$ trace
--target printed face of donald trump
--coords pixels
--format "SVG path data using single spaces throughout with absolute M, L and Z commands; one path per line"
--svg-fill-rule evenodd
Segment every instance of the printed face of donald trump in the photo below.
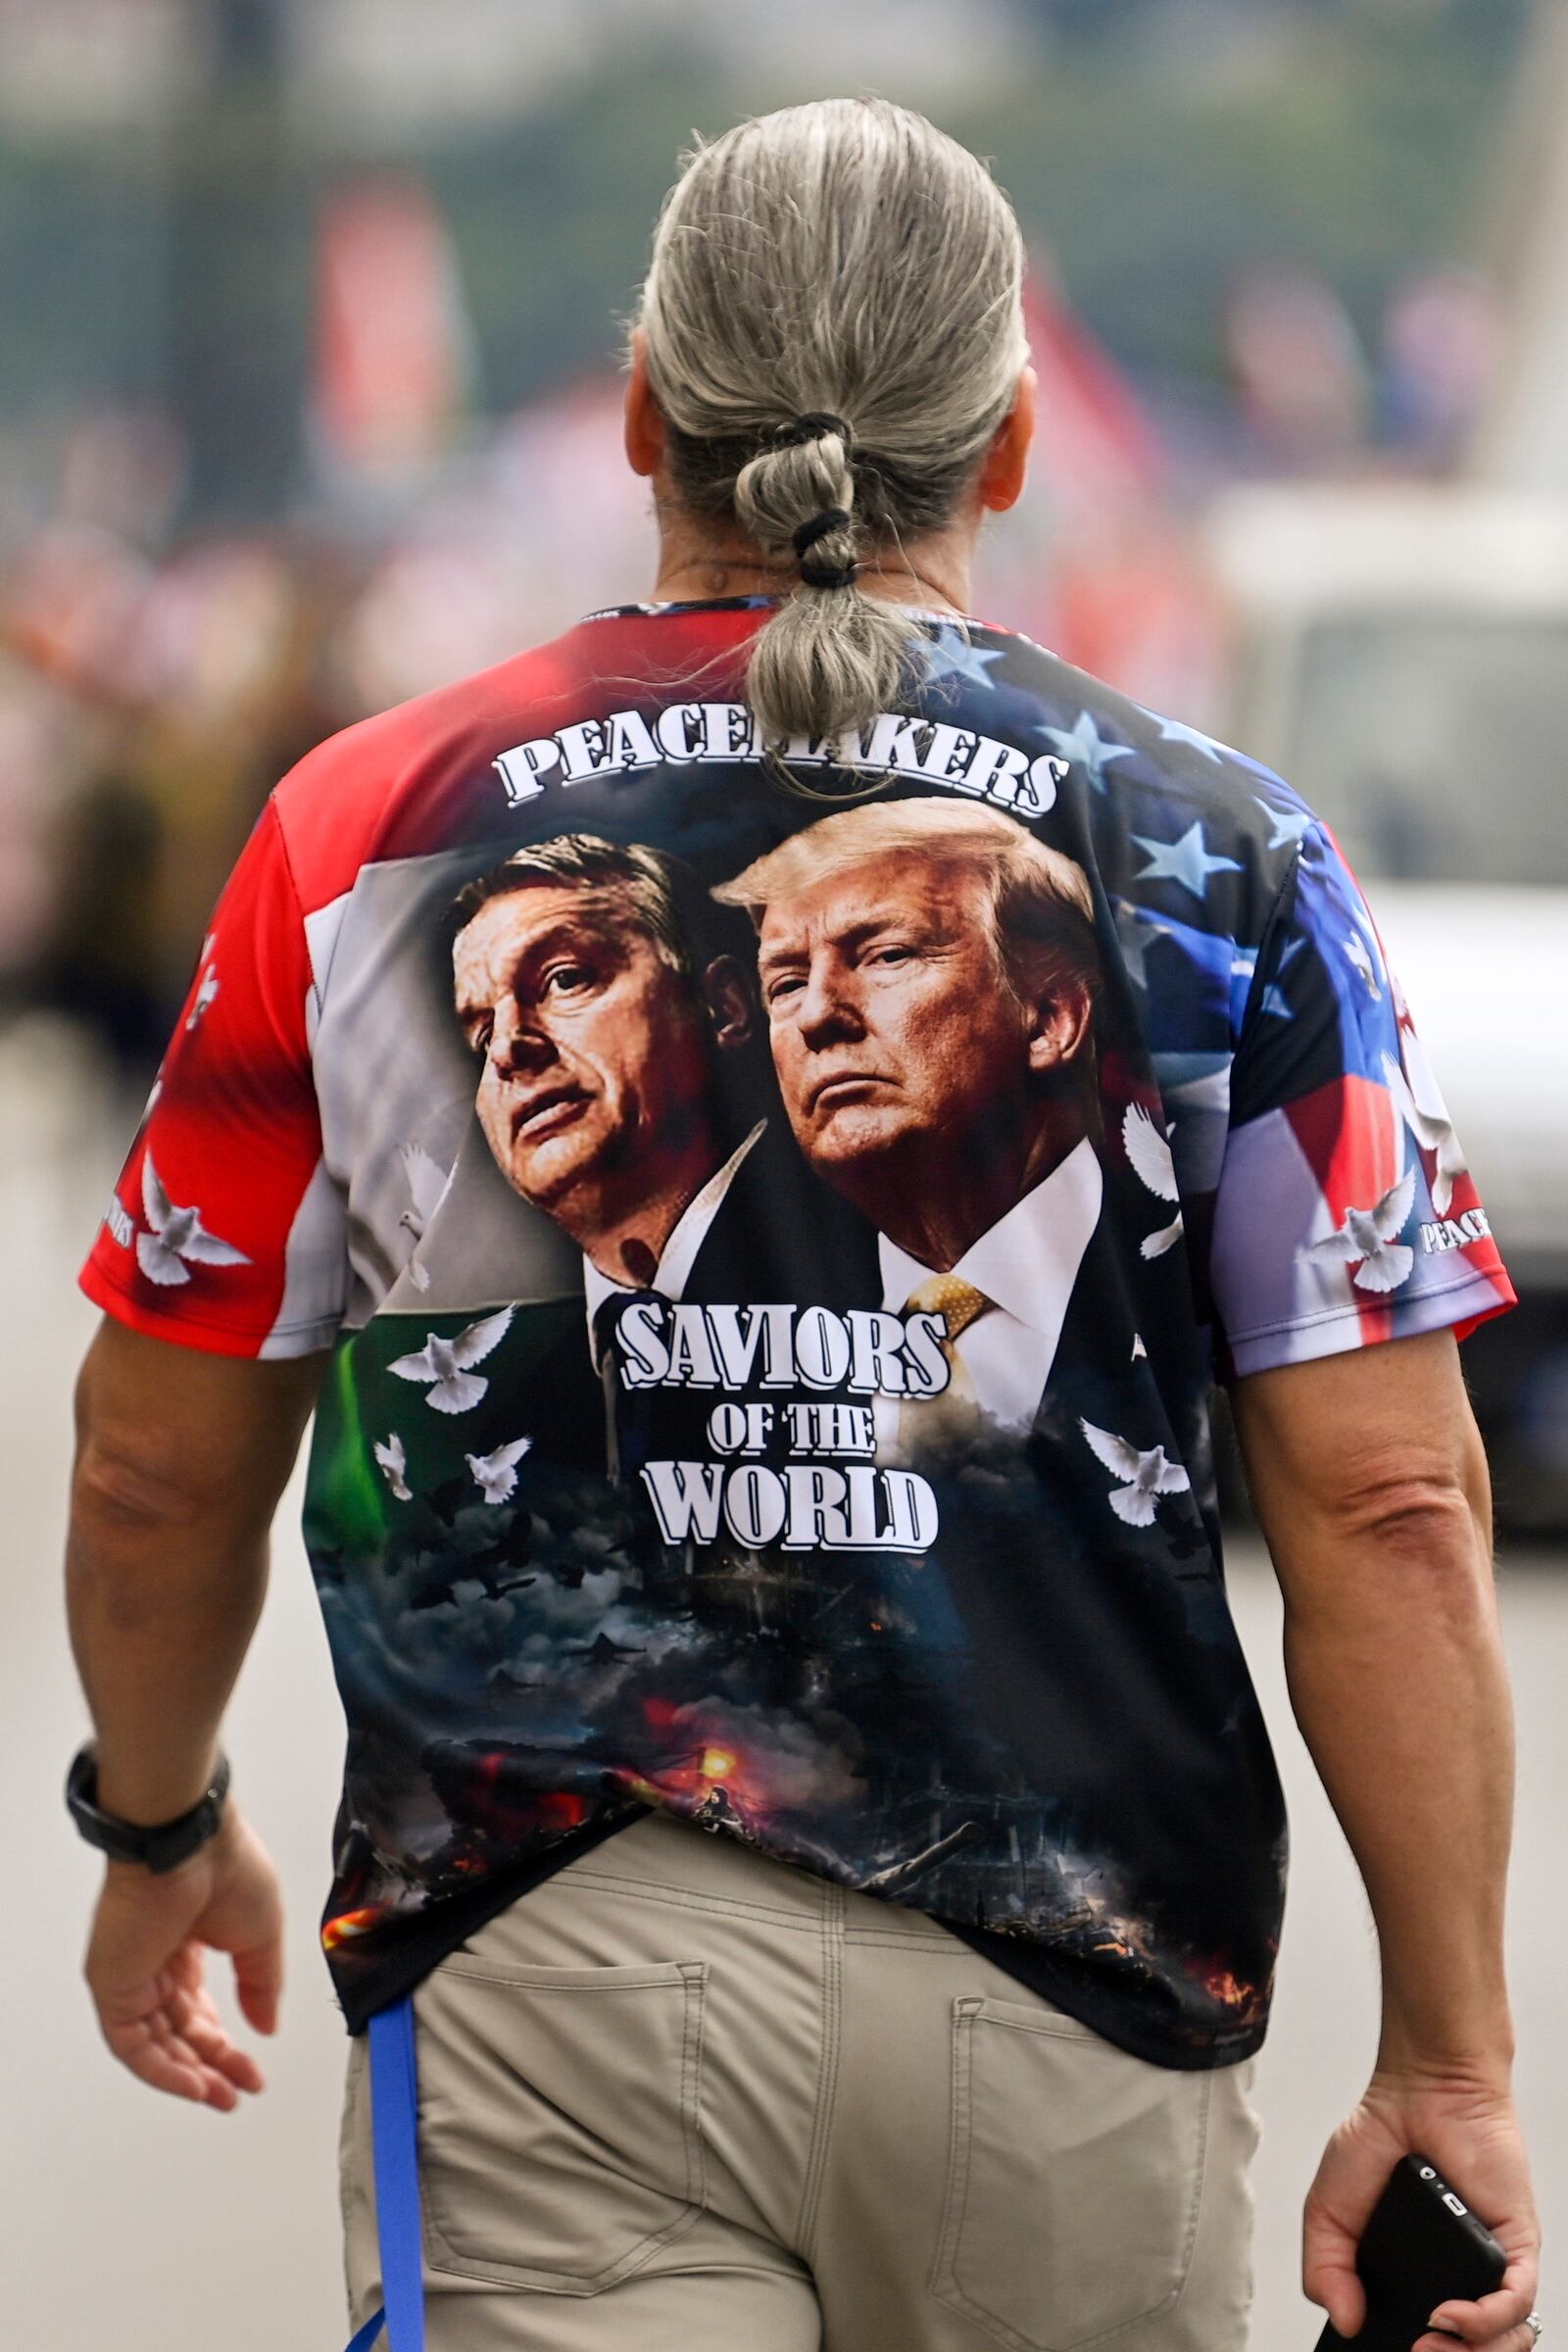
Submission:
M 768 906 L 760 940 L 760 974 L 779 1081 L 798 1138 L 821 1169 L 884 1153 L 911 1137 L 972 1127 L 1002 1114 L 1003 1098 L 1018 1093 L 1027 1063 L 1024 1008 L 1000 989 L 979 874 L 911 855 L 884 877 L 859 869 L 831 876 L 797 897 Z
M 1004 965 L 990 880 L 977 861 L 910 846 L 837 869 L 768 901 L 759 928 L 760 980 L 780 1090 L 796 1136 L 812 1166 L 891 1234 L 950 1254 L 1003 1214 L 1083 1132 L 1082 1114 L 1042 1082 L 1084 1051 L 1092 1009 L 1087 987 L 1025 985 Z

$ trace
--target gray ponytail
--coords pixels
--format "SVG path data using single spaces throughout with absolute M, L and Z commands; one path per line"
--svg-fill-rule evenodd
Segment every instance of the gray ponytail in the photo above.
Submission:
M 919 640 L 907 609 L 854 585 L 858 564 L 946 525 L 1012 400 L 1027 352 L 1021 314 L 1022 244 L 1008 204 L 981 163 L 918 115 L 880 100 L 823 100 L 744 122 L 690 158 L 664 208 L 641 303 L 650 383 L 665 421 L 673 488 L 693 514 L 737 524 L 770 558 L 799 565 L 800 584 L 755 639 L 745 689 L 768 742 L 858 726 L 896 701 Z

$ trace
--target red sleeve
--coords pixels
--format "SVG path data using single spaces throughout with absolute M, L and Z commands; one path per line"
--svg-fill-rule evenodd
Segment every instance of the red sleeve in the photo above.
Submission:
M 329 1346 L 336 1335 L 347 1286 L 343 1206 L 324 1167 L 309 1040 L 314 984 L 305 931 L 275 805 L 270 801 L 224 891 L 140 1130 L 79 1281 L 89 1298 L 122 1324 L 187 1346 L 238 1356 L 288 1356 Z

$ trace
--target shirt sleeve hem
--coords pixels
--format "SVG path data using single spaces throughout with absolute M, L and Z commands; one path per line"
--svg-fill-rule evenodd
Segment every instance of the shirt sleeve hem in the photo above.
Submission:
M 338 1319 L 315 1318 L 308 1322 L 243 1331 L 185 1310 L 176 1314 L 161 1312 L 134 1298 L 91 1258 L 78 1272 L 78 1287 L 90 1300 L 123 1326 L 147 1335 L 209 1353 L 255 1359 L 265 1351 L 270 1359 L 300 1355 L 330 1348 L 338 1335 Z
M 1510 1281 L 1500 1267 L 1495 1275 L 1476 1270 L 1460 1281 L 1430 1290 L 1414 1299 L 1391 1302 L 1398 1309 L 1390 1329 L 1369 1338 L 1359 1306 L 1351 1304 L 1294 1320 L 1284 1321 L 1226 1338 L 1233 1378 L 1292 1363 L 1312 1360 L 1444 1328 L 1458 1327 L 1458 1337 L 1467 1337 L 1479 1324 L 1510 1309 L 1518 1302 Z

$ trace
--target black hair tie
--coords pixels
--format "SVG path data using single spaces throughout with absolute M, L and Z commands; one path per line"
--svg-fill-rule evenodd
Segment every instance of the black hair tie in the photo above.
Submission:
M 849 510 L 836 507 L 824 509 L 798 527 L 792 536 L 792 544 L 800 564 L 801 576 L 805 584 L 817 589 L 840 589 L 853 586 L 858 576 L 858 564 L 853 561 L 843 565 L 808 563 L 809 550 L 825 537 L 850 526 L 852 518 Z
M 814 589 L 825 590 L 841 590 L 855 586 L 858 573 L 858 564 L 853 562 L 843 566 L 830 566 L 823 564 L 806 564 L 801 567 L 801 577 L 804 584 Z
M 776 429 L 772 437 L 775 445 L 781 448 L 802 445 L 832 435 L 841 438 L 848 456 L 854 445 L 854 430 L 844 419 L 830 412 L 810 412 L 803 414 L 792 421 Z
M 798 527 L 792 536 L 792 544 L 798 558 L 804 560 L 812 546 L 824 537 L 849 525 L 851 521 L 850 512 L 842 508 L 833 507 L 821 510 L 818 514 Z

